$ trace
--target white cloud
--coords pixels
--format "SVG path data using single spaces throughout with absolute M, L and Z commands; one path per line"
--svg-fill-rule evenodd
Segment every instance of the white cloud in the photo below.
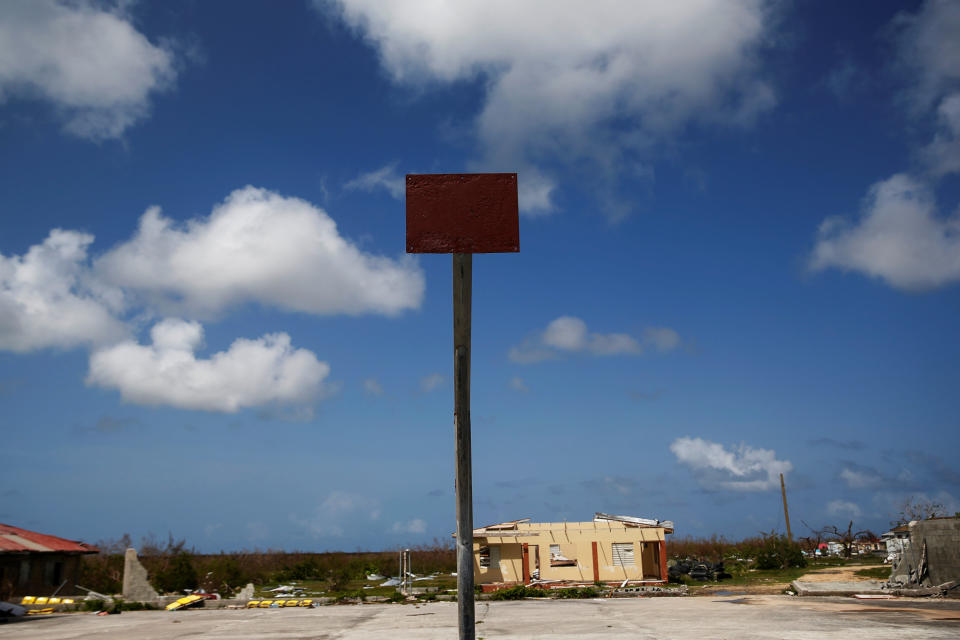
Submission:
M 937 110 L 939 126 L 934 138 L 922 151 L 923 158 L 933 174 L 937 177 L 960 172 L 960 92 L 955 92 L 942 100 Z
M 935 137 L 920 153 L 928 169 L 935 178 L 960 171 L 960 65 L 955 61 L 960 60 L 960 3 L 947 1 L 928 0 L 913 14 L 903 12 L 892 21 L 898 37 L 897 46 L 898 59 L 908 78 L 911 113 L 915 118 L 924 119 L 935 113 L 938 121 Z
M 437 389 L 445 383 L 445 377 L 438 373 L 434 373 L 421 378 L 420 383 L 421 390 L 426 393 L 432 392 Z
M 205 218 L 194 219 L 182 226 L 163 216 L 158 208 L 151 208 L 142 216 L 136 236 L 95 261 L 99 275 L 114 285 L 137 291 L 166 314 L 210 316 L 232 306 L 253 302 L 316 314 L 345 314 L 379 313 L 391 315 L 420 306 L 425 286 L 423 273 L 414 259 L 406 255 L 397 260 L 365 253 L 340 235 L 335 222 L 323 210 L 303 200 L 250 186 L 234 191 Z
M 879 486 L 883 484 L 884 480 L 880 474 L 873 469 L 865 468 L 860 468 L 856 469 L 849 467 L 844 467 L 839 474 L 840 478 L 845 482 L 848 487 L 856 489 L 871 488 Z
M 66 130 L 75 135 L 96 140 L 120 137 L 127 128 L 149 114 L 151 93 L 170 88 L 176 77 L 174 54 L 168 49 L 153 44 L 135 28 L 123 9 L 126 3 L 62 2 L 51 0 L 7 0 L 0 3 L 0 101 L 11 96 L 29 99 L 38 98 L 52 104 L 64 118 Z
M 576 317 L 564 316 L 551 321 L 542 334 L 542 341 L 545 345 L 559 349 L 576 351 L 585 348 L 587 341 L 587 327 L 584 321 Z
M 828 217 L 821 223 L 816 244 L 809 261 L 811 269 L 820 270 L 832 267 L 855 271 L 885 280 L 890 286 L 909 291 L 920 291 L 947 285 L 960 279 L 960 210 L 946 217 L 938 216 L 931 185 L 942 176 L 960 171 L 960 66 L 956 62 L 960 57 L 960 3 L 928 0 L 913 14 L 904 12 L 897 15 L 892 24 L 897 33 L 897 60 L 909 75 L 909 89 L 906 93 L 915 127 L 936 115 L 936 129 L 933 140 L 918 151 L 927 175 L 920 179 L 900 172 L 870 187 L 861 216 L 853 224 L 839 217 Z
M 392 533 L 421 534 L 426 533 L 426 523 L 424 520 L 415 518 L 405 522 L 395 522 L 391 528 Z
M 344 189 L 370 192 L 380 189 L 386 190 L 393 199 L 402 200 L 405 196 L 405 186 L 404 177 L 397 173 L 397 167 L 394 162 L 374 171 L 361 174 L 344 185 Z
M 583 319 L 570 316 L 562 316 L 550 322 L 544 330 L 536 336 L 509 350 L 508 356 L 511 361 L 523 364 L 537 362 L 558 357 L 562 352 L 581 352 L 599 356 L 622 355 L 641 355 L 647 347 L 653 347 L 662 352 L 671 350 L 680 345 L 679 335 L 673 329 L 667 328 L 648 327 L 644 331 L 642 341 L 624 333 L 591 333 Z
M 522 378 L 514 376 L 510 381 L 510 387 L 515 390 L 521 392 L 528 392 L 529 388 L 526 383 Z
M 740 126 L 775 103 L 772 88 L 758 77 L 758 48 L 763 44 L 770 18 L 770 4 L 759 0 L 703 0 L 680 2 L 595 0 L 588 8 L 572 0 L 525 2 L 498 0 L 420 3 L 378 0 L 314 0 L 319 8 L 334 7 L 345 22 L 360 31 L 377 50 L 384 67 L 396 82 L 419 86 L 433 82 L 450 83 L 478 78 L 486 82 L 486 95 L 474 127 L 482 150 L 478 166 L 485 170 L 520 170 L 520 205 L 527 214 L 553 210 L 554 181 L 540 165 L 558 159 L 580 167 L 587 161 L 603 183 L 615 183 L 620 175 L 633 173 L 644 164 L 635 156 L 648 154 L 658 141 L 681 132 L 690 122 Z
M 898 30 L 897 54 L 900 64 L 907 69 L 913 85 L 911 97 L 917 110 L 925 110 L 960 81 L 960 65 L 955 61 L 960 60 L 960 4 L 949 0 L 927 0 L 915 14 L 899 13 L 893 22 L 893 27 Z
M 791 472 L 793 465 L 789 461 L 776 459 L 776 451 L 751 447 L 745 444 L 729 450 L 722 445 L 699 438 L 681 437 L 671 442 L 670 449 L 680 463 L 684 464 L 694 471 L 702 485 L 709 489 L 723 489 L 735 491 L 763 491 L 779 487 L 779 474 Z
M 918 291 L 942 286 L 960 279 L 960 211 L 948 217 L 938 217 L 933 196 L 927 186 L 904 174 L 897 174 L 872 186 L 860 217 L 853 223 L 838 217 L 827 218 L 820 226 L 817 241 L 810 260 L 810 266 L 814 271 L 831 267 L 862 272 L 882 279 L 892 286 L 905 290 Z
M 658 350 L 662 352 L 670 351 L 676 348 L 680 345 L 680 338 L 678 333 L 673 329 L 666 327 L 649 327 L 644 330 L 644 342 L 651 345 Z
M 364 390 L 368 395 L 372 395 L 377 396 L 383 395 L 384 391 L 379 381 L 374 378 L 368 378 L 363 381 L 363 386 Z
M 118 390 L 126 401 L 144 405 L 167 405 L 179 408 L 232 413 L 242 408 L 271 404 L 306 403 L 322 393 L 322 383 L 329 373 L 329 367 L 308 350 L 292 348 L 289 336 L 284 333 L 269 334 L 257 339 L 236 339 L 227 351 L 218 352 L 205 359 L 198 359 L 195 353 L 203 344 L 203 329 L 199 323 L 166 318 L 151 329 L 152 345 L 146 346 L 128 341 L 94 351 L 90 357 L 89 384 Z
M 32 246 L 25 255 L 5 257 L 0 253 L 0 350 L 23 352 L 50 347 L 67 348 L 85 345 L 106 343 L 123 339 L 128 335 L 126 326 L 114 317 L 113 311 L 123 303 L 122 293 L 103 286 L 90 277 L 87 261 L 87 249 L 94 239 L 92 235 L 54 228 L 42 244 Z
M 862 514 L 861 508 L 853 502 L 841 500 L 832 500 L 827 505 L 827 512 L 832 515 L 840 515 L 851 518 L 859 518 Z
M 339 537 L 344 535 L 346 525 L 359 519 L 369 522 L 376 522 L 381 516 L 379 500 L 358 494 L 333 489 L 316 508 L 313 514 L 309 518 L 303 519 L 296 516 L 291 516 L 291 520 L 300 525 L 306 527 L 314 536 L 330 536 Z

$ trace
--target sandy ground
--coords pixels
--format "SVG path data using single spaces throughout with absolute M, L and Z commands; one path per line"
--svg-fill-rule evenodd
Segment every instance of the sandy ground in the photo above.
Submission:
M 731 585 L 722 583 L 714 584 L 707 584 L 691 592 L 692 595 L 705 596 L 727 593 L 742 595 L 766 595 L 781 594 L 790 587 L 789 582 L 776 582 L 772 581 L 767 583 L 754 583 L 750 585 Z M 821 569 L 811 570 L 797 580 L 804 582 L 857 582 L 875 580 L 877 579 L 855 575 L 855 572 L 864 569 L 880 567 L 888 567 L 888 565 L 877 564 L 875 565 L 859 565 L 847 567 L 830 567 Z
M 850 598 L 806 598 L 764 595 L 760 596 L 669 597 L 575 600 L 531 600 L 511 602 L 478 602 L 476 610 L 478 640 L 560 639 L 565 640 L 655 639 L 698 640 L 715 638 L 817 640 L 846 640 L 850 638 L 868 638 L 872 640 L 953 639 L 960 637 L 960 601 L 904 599 L 864 603 Z M 66 614 L 38 617 L 0 625 L 0 639 L 35 640 L 73 640 L 260 639 L 281 640 L 307 638 L 314 640 L 447 640 L 457 637 L 457 604 L 440 602 L 423 605 L 366 605 L 332 606 L 309 609 L 202 610 L 172 612 L 147 611 L 100 617 L 89 614 Z
M 804 582 L 849 582 L 877 580 L 877 578 L 866 577 L 856 575 L 856 572 L 864 569 L 885 568 L 889 571 L 889 565 L 878 564 L 874 565 L 860 565 L 845 567 L 833 567 L 815 570 L 805 574 L 797 580 Z

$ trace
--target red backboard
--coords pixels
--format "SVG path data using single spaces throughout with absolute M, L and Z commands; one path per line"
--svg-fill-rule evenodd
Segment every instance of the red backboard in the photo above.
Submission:
M 406 179 L 406 252 L 411 253 L 486 253 L 519 251 L 519 229 L 517 179 L 517 173 L 490 173 L 486 174 L 407 174 Z

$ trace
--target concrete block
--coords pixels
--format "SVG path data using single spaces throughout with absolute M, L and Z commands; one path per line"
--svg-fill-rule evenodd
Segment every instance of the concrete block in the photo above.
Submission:
M 125 554 L 122 596 L 125 600 L 142 602 L 155 600 L 159 599 L 159 595 L 149 582 L 147 572 L 138 559 L 136 550 L 128 547 Z

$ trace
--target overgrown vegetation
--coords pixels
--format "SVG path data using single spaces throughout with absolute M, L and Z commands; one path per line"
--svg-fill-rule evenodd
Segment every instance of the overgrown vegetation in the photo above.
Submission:
M 598 596 L 600 592 L 595 587 L 580 587 L 546 590 L 534 587 L 529 587 L 522 585 L 516 585 L 516 586 L 496 591 L 490 595 L 490 600 L 519 600 L 530 597 L 552 597 L 562 599 L 594 598 Z
M 690 560 L 723 563 L 726 571 L 736 575 L 750 569 L 784 569 L 794 567 L 801 568 L 806 566 L 806 560 L 798 543 L 789 541 L 785 536 L 771 532 L 734 542 L 723 537 L 714 535 L 709 538 L 699 538 L 687 537 L 674 539 L 669 542 L 667 548 L 671 557 L 675 560 Z
M 201 588 L 208 592 L 218 592 L 226 597 L 250 582 L 260 585 L 288 583 L 292 581 L 318 581 L 324 591 L 342 593 L 360 588 L 353 584 L 372 573 L 395 575 L 398 569 L 396 551 L 346 553 L 342 552 L 319 553 L 248 550 L 215 554 L 200 554 L 172 536 L 162 542 L 152 536 L 143 539 L 137 547 L 141 562 L 147 570 L 152 584 L 161 593 L 177 593 Z M 84 557 L 78 584 L 104 594 L 118 593 L 122 588 L 124 549 L 134 546 L 128 534 L 118 539 L 98 542 L 99 554 Z M 419 574 L 448 573 L 456 571 L 456 557 L 452 542 L 436 540 L 431 544 L 411 548 L 412 565 Z

